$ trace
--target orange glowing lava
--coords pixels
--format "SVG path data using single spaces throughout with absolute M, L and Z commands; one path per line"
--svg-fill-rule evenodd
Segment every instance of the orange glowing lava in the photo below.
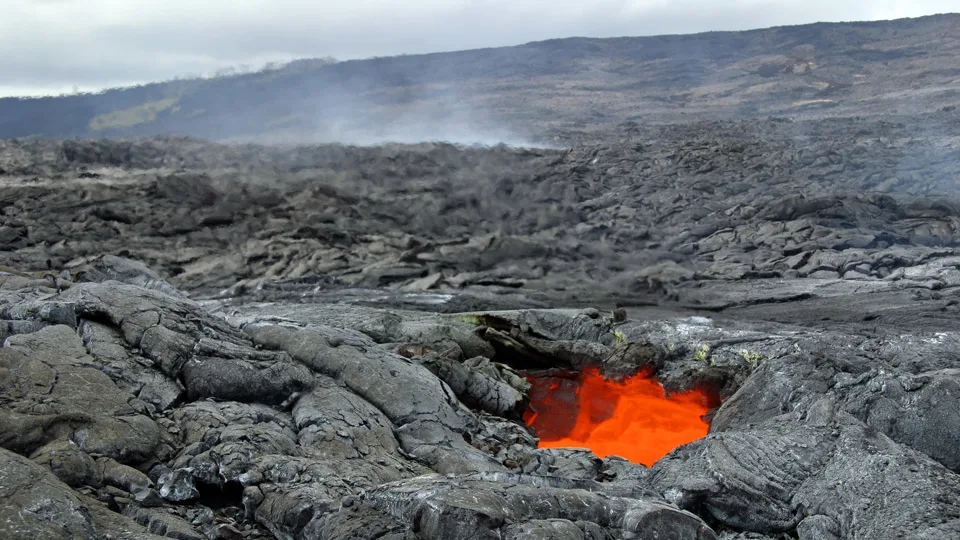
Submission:
M 678 446 L 706 436 L 709 426 L 703 417 L 717 402 L 707 391 L 694 390 L 666 395 L 662 386 L 647 373 L 640 373 L 620 381 L 604 379 L 596 368 L 589 368 L 568 377 L 531 377 L 530 405 L 523 419 L 540 437 L 540 448 L 586 447 L 599 457 L 615 455 L 649 466 Z

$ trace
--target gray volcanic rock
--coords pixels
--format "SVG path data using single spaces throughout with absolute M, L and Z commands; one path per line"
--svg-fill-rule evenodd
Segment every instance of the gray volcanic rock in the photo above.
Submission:
M 956 199 L 958 110 L 894 121 L 870 119 L 749 120 L 660 126 L 618 126 L 599 143 L 564 149 L 465 148 L 445 143 L 361 148 L 334 145 L 288 148 L 219 145 L 175 138 L 120 142 L 0 143 L 0 162 L 25 152 L 55 172 L 35 181 L 29 172 L 2 179 L 0 200 L 7 209 L 0 218 L 11 239 L 4 247 L 8 262 L 21 271 L 47 272 L 57 279 L 102 281 L 107 278 L 165 288 L 164 280 L 187 292 L 236 301 L 326 302 L 354 294 L 355 303 L 403 302 L 425 311 L 466 311 L 533 306 L 643 304 L 670 301 L 691 309 L 717 311 L 786 300 L 810 300 L 847 291 L 951 290 L 960 283 L 956 234 L 960 213 Z M 104 163 L 77 148 L 103 149 L 112 145 L 166 158 Z M 105 255 L 143 261 L 158 272 L 153 277 L 131 262 Z M 100 177 L 79 177 L 78 169 L 101 166 Z M 182 168 L 173 172 L 166 160 L 182 159 Z M 731 291 L 701 286 L 733 283 Z
M 316 324 L 247 322 L 244 333 L 211 315 L 190 300 L 118 282 L 79 285 L 34 303 L 72 306 L 78 319 L 75 329 L 63 325 L 42 327 L 31 333 L 11 336 L 0 351 L 13 390 L 5 404 L 5 447 L 32 454 L 35 460 L 81 491 L 95 490 L 97 497 L 151 531 L 183 538 L 202 537 L 185 510 L 178 517 L 154 509 L 168 501 L 184 504 L 182 510 L 226 503 L 243 510 L 233 518 L 252 520 L 279 537 L 303 536 L 322 528 L 354 497 L 388 484 L 415 491 L 417 483 L 404 487 L 405 480 L 434 471 L 459 474 L 506 471 L 499 442 L 510 440 L 513 459 L 533 450 L 533 439 L 509 435 L 509 422 L 480 418 L 459 401 L 452 390 L 423 365 L 387 350 L 362 333 Z M 710 531 L 696 518 L 662 503 L 619 499 L 615 506 L 597 512 L 619 514 L 615 522 L 593 515 L 572 515 L 571 523 L 595 520 L 585 529 L 662 527 L 660 512 L 674 512 L 696 538 L 699 530 Z M 157 381 L 143 372 L 183 381 L 186 392 L 163 407 L 149 405 L 132 396 Z M 555 516 L 535 505 L 503 523 L 490 522 L 484 536 L 506 526 L 505 535 L 543 526 Z M 513 392 L 514 404 L 521 392 L 476 362 L 461 366 L 501 385 L 499 392 Z M 439 514 L 421 534 L 442 536 L 447 528 Z M 42 408 L 28 388 L 48 380 Z M 571 486 L 557 485 L 550 497 L 580 497 Z M 394 513 L 402 527 L 420 528 L 420 518 Z M 449 327 L 472 328 L 465 317 L 437 321 Z M 201 382 L 234 394 L 195 392 Z M 485 480 L 472 489 L 489 489 L 491 498 L 501 484 Z M 123 430 L 123 426 L 152 426 L 152 435 Z M 193 376 L 193 363 L 208 364 L 204 377 Z M 6 296 L 4 302 L 22 303 L 23 293 Z M 450 357 L 446 366 L 458 374 L 459 359 Z M 128 462 L 132 468 L 100 455 L 105 453 Z M 77 526 L 93 532 L 95 525 L 82 520 Z M 87 383 L 78 387 L 70 382 L 82 376 Z M 237 369 L 237 361 L 250 363 L 251 369 Z M 263 350 L 257 343 L 284 351 Z M 545 311 L 546 320 L 561 320 Z M 282 373 L 299 373 L 293 380 Z
M 0 530 L 5 538 L 12 540 L 35 540 L 39 538 L 72 538 L 88 540 L 103 538 L 158 540 L 163 537 L 150 534 L 136 523 L 120 515 L 100 507 L 97 502 L 77 493 L 61 482 L 45 467 L 0 447 L 0 469 L 3 481 L 0 485 L 0 499 L 4 500 L 0 508 Z
M 787 410 L 801 412 L 817 404 L 827 404 L 856 417 L 869 427 L 883 433 L 897 441 L 922 452 L 956 472 L 960 461 L 960 451 L 955 443 L 957 430 L 960 426 L 960 392 L 955 391 L 959 382 L 957 369 L 923 371 L 918 374 L 905 373 L 882 362 L 865 352 L 877 346 L 877 342 L 861 341 L 858 345 L 861 352 L 842 354 L 832 352 L 808 338 L 797 340 L 794 353 L 772 357 L 764 362 L 714 416 L 711 427 L 718 432 L 763 422 L 780 415 Z M 812 353 L 796 353 L 811 347 Z
M 183 539 L 246 530 L 253 538 L 447 537 L 700 538 L 795 534 L 803 538 L 949 536 L 958 533 L 956 429 L 957 368 L 943 353 L 957 339 L 954 333 L 878 333 L 872 336 L 769 323 L 726 321 L 699 316 L 640 318 L 592 310 L 527 310 L 440 315 L 354 306 L 202 304 L 145 287 L 110 281 L 72 284 L 62 292 L 4 291 L 3 310 L 42 325 L 8 337 L 0 349 L 5 385 L 3 447 L 24 454 L 59 487 L 67 505 L 54 510 L 92 516 L 62 524 L 88 533 L 122 523 Z M 671 389 L 708 388 L 724 399 L 707 437 L 677 449 L 650 469 L 612 457 L 601 460 L 584 450 L 541 449 L 518 419 L 529 387 L 509 365 L 528 366 L 531 358 L 571 370 L 595 365 L 614 374 L 648 369 Z M 74 326 L 46 324 L 45 319 L 69 320 L 64 309 L 72 309 Z
M 0 340 L 0 472 L 0 508 L 25 508 L 0 520 L 1 537 L 134 538 L 151 533 L 180 538 L 756 538 L 948 538 L 960 536 L 960 352 L 960 281 L 957 111 L 898 120 L 773 119 L 662 126 L 624 124 L 599 143 L 563 149 L 466 148 L 443 144 L 365 148 L 229 146 L 172 137 L 133 141 L 0 141 Z M 534 380 L 554 380 L 593 366 L 611 378 L 647 371 L 669 392 L 700 389 L 709 408 L 710 435 L 674 450 L 650 468 L 583 449 L 543 449 L 522 420 Z
M 247 330 L 259 345 L 284 349 L 296 360 L 318 372 L 333 377 L 352 391 L 378 408 L 393 422 L 395 431 L 405 451 L 424 460 L 439 472 L 452 472 L 466 470 L 501 470 L 501 466 L 465 443 L 463 435 L 476 425 L 477 420 L 456 398 L 450 388 L 425 368 L 401 356 L 389 353 L 379 348 L 366 336 L 360 333 L 319 326 L 296 330 L 273 325 L 255 325 L 247 325 Z
M 960 533 L 956 495 L 960 486 L 956 470 L 954 413 L 959 405 L 956 392 L 942 389 L 956 385 L 954 370 L 927 371 L 918 376 L 905 373 L 875 357 L 871 351 L 902 336 L 878 340 L 845 338 L 824 333 L 815 336 L 792 336 L 792 346 L 771 353 L 765 340 L 753 340 L 752 348 L 769 353 L 737 392 L 724 403 L 711 422 L 711 436 L 686 446 L 656 464 L 649 480 L 670 500 L 686 508 L 700 508 L 731 528 L 761 532 L 799 530 L 803 538 L 829 533 L 843 538 L 865 533 L 873 538 L 919 537 L 926 538 L 948 537 Z M 900 484 L 909 475 L 918 483 Z M 929 521 L 930 514 L 943 518 Z
M 94 282 L 117 281 L 146 288 L 158 290 L 172 296 L 184 296 L 181 292 L 168 283 L 155 272 L 142 263 L 128 259 L 111 255 L 101 255 L 89 261 L 77 261 L 68 268 L 71 275 L 78 281 L 90 281 Z
M 64 326 L 50 326 L 33 333 L 8 337 L 0 353 L 0 361 L 4 368 L 7 407 L 0 411 L 0 423 L 3 427 L 3 446 L 26 454 L 53 441 L 69 439 L 83 452 L 109 456 L 121 461 L 142 461 L 153 455 L 161 437 L 159 428 L 153 420 L 144 414 L 145 408 L 118 389 L 111 379 L 98 369 L 94 359 L 88 356 L 80 339 L 71 328 Z
M 481 409 L 495 415 L 505 416 L 512 412 L 518 412 L 525 399 L 524 390 L 529 389 L 529 383 L 516 388 L 506 381 L 488 359 L 481 357 L 472 358 L 462 362 L 441 356 L 434 353 L 417 360 L 448 385 L 464 404 Z
M 241 314 L 242 328 L 232 326 L 186 298 L 114 281 L 75 284 L 65 291 L 32 298 L 26 290 L 4 295 L 5 308 L 29 318 L 66 305 L 74 310 L 75 328 L 64 325 L 39 326 L 35 331 L 8 337 L 0 350 L 5 386 L 3 446 L 25 454 L 81 492 L 95 494 L 99 512 L 117 511 L 151 531 L 180 538 L 202 538 L 208 528 L 195 512 L 234 508 L 219 519 L 247 521 L 278 537 L 305 537 L 322 528 L 357 497 L 429 473 L 471 474 L 481 472 L 503 474 L 534 450 L 535 441 L 513 422 L 473 413 L 430 368 L 428 358 L 407 359 L 358 331 L 264 315 Z M 516 409 L 526 388 L 517 375 L 475 358 L 461 364 L 461 356 L 450 356 L 440 373 L 456 383 L 458 374 L 468 374 L 460 393 L 476 406 L 492 391 L 499 397 L 489 403 Z M 576 514 L 573 521 L 591 521 L 587 529 L 660 527 L 660 512 L 675 512 L 694 537 L 707 529 L 698 519 L 653 499 L 643 503 L 624 498 L 602 513 L 616 518 Z M 526 527 L 543 527 L 554 515 L 535 505 L 503 523 L 490 522 L 475 534 L 519 534 Z M 482 315 L 434 319 L 430 324 L 457 331 L 469 349 L 471 330 Z M 422 314 L 385 314 L 423 336 L 434 335 Z M 161 388 L 179 388 L 170 399 L 147 403 L 134 395 L 161 396 Z M 402 528 L 420 528 L 420 518 L 390 513 Z M 574 497 L 577 485 L 560 485 L 550 497 Z M 435 537 L 451 526 L 438 522 L 419 533 Z M 482 482 L 475 489 L 488 489 L 492 498 L 500 484 Z M 543 321 L 562 322 L 564 315 L 542 312 Z M 96 523 L 81 521 L 77 526 L 94 532 Z M 574 317 L 557 328 L 573 328 Z M 26 301 L 32 309 L 18 310 Z M 523 319 L 535 322 L 532 312 Z
M 872 538 L 944 538 L 960 534 L 957 493 L 960 488 L 960 478 L 927 456 L 903 447 L 883 435 L 833 410 L 829 403 L 825 403 L 800 420 L 794 412 L 749 427 L 717 433 L 686 446 L 657 463 L 650 477 L 652 484 L 683 508 L 695 507 L 731 529 L 764 532 L 817 529 L 817 522 L 836 523 L 841 538 L 865 534 Z M 799 527 L 812 516 L 815 522 Z
M 365 494 L 363 502 L 404 522 L 412 522 L 414 530 L 428 538 L 498 538 L 502 535 L 495 530 L 507 525 L 502 532 L 509 537 L 540 529 L 541 535 L 557 526 L 568 535 L 583 538 L 585 532 L 575 525 L 579 522 L 613 530 L 622 538 L 684 538 L 708 540 L 717 537 L 698 517 L 657 500 L 631 499 L 612 497 L 584 490 L 556 488 L 524 477 L 487 475 L 476 478 L 432 475 L 417 478 L 411 481 L 386 485 Z M 548 525 L 542 517 L 544 513 L 552 519 L 565 521 Z

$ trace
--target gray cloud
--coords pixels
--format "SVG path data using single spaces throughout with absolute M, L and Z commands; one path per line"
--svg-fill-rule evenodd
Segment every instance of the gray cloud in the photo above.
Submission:
M 956 0 L 885 0 L 866 2 L 858 0 L 623 0 L 407 0 L 399 3 L 386 0 L 203 0 L 8 0 L 0 27 L 0 95 L 53 94 L 79 87 L 82 91 L 152 81 L 193 74 L 209 74 L 222 67 L 246 65 L 258 67 L 268 61 L 324 56 L 346 59 L 500 46 L 560 37 L 581 36 L 600 37 L 700 32 L 711 30 L 735 30 L 820 21 L 871 20 L 925 15 L 956 10 Z

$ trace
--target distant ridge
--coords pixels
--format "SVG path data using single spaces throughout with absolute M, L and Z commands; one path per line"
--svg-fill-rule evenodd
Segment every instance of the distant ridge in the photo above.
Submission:
M 210 79 L 177 80 L 91 94 L 41 98 L 0 98 L 0 138 L 124 137 L 163 134 L 181 134 L 212 139 L 305 142 L 338 141 L 363 144 L 386 141 L 443 140 L 486 143 L 543 140 L 562 132 L 599 130 L 628 121 L 661 123 L 757 116 L 815 117 L 832 116 L 914 115 L 960 105 L 960 14 L 945 14 L 913 19 L 872 22 L 822 23 L 757 30 L 648 37 L 551 39 L 517 46 L 339 62 L 307 61 L 286 69 Z

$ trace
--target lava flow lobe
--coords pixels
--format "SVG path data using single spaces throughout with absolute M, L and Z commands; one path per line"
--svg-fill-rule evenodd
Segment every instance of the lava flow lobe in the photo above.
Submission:
M 538 434 L 541 448 L 586 447 L 599 457 L 615 455 L 649 466 L 678 446 L 701 438 L 707 434 L 709 426 L 705 416 L 712 406 L 712 400 L 708 393 L 697 389 L 666 395 L 662 386 L 647 373 L 643 372 L 618 380 L 606 380 L 595 367 L 569 376 L 531 377 L 530 405 L 523 419 Z

